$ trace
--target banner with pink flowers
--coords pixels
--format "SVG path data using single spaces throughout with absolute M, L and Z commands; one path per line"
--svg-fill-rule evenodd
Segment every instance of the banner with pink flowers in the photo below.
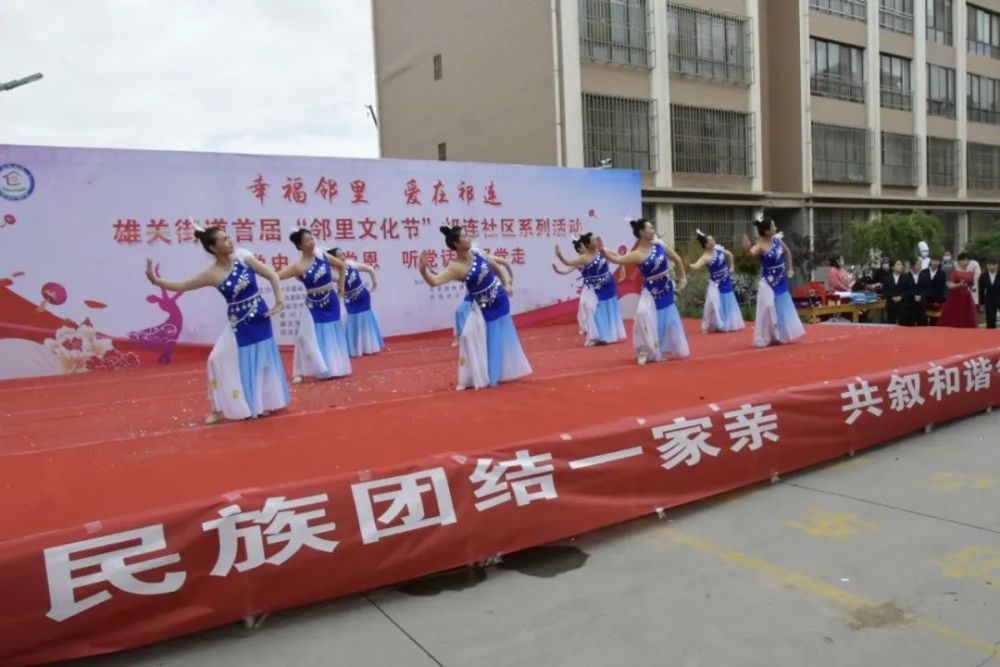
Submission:
M 452 257 L 437 229 L 442 225 L 463 225 L 480 249 L 510 260 L 517 274 L 514 313 L 533 311 L 576 297 L 578 285 L 571 277 L 557 277 L 551 270 L 554 244 L 571 254 L 570 236 L 593 230 L 616 248 L 631 243 L 626 217 L 640 215 L 640 176 L 637 172 L 426 161 L 376 160 L 16 146 L 0 145 L 0 342 L 0 379 L 130 368 L 147 363 L 171 363 L 181 344 L 211 345 L 226 324 L 224 301 L 210 289 L 180 294 L 153 288 L 142 274 L 148 257 L 163 277 L 178 280 L 200 272 L 213 261 L 194 239 L 195 226 L 220 225 L 234 242 L 277 270 L 301 257 L 287 237 L 298 227 L 308 228 L 322 246 L 343 248 L 350 259 L 372 266 L 379 274 L 372 305 L 386 336 L 412 334 L 448 328 L 465 289 L 458 283 L 429 289 L 415 269 L 420 252 L 428 251 L 432 266 L 443 267 Z M 303 292 L 296 280 L 283 283 L 285 309 L 273 322 L 280 345 L 292 343 L 302 312 Z

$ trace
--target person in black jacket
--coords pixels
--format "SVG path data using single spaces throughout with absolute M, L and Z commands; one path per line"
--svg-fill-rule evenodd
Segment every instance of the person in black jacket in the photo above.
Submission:
M 947 298 L 947 277 L 941 268 L 942 256 L 936 255 L 931 257 L 930 264 L 928 268 L 921 271 L 917 285 L 917 293 L 919 297 L 919 301 L 924 309 L 941 309 Z M 933 326 L 937 324 L 938 317 L 927 317 L 929 325 Z
M 997 258 L 989 258 L 986 262 L 986 269 L 980 276 L 978 285 L 979 297 L 979 302 L 985 311 L 987 328 L 992 329 L 997 329 L 997 312 L 1000 307 L 1000 274 L 998 270 L 1000 263 Z
M 907 321 L 907 291 L 912 291 L 912 288 L 907 288 L 902 261 L 897 260 L 892 265 L 891 272 L 882 278 L 882 295 L 886 302 L 886 320 L 888 324 L 895 325 Z
M 909 270 L 904 273 L 902 278 L 904 294 L 904 312 L 901 324 L 905 326 L 926 326 L 926 318 L 923 307 L 916 298 L 918 296 L 917 289 L 918 278 L 921 271 L 922 262 L 921 258 L 912 258 L 909 263 Z

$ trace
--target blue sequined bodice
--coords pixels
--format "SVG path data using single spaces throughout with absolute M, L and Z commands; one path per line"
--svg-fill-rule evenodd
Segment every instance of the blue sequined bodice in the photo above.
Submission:
M 268 308 L 259 291 L 255 274 L 249 265 L 237 258 L 225 280 L 216 287 L 228 302 L 228 320 L 235 333 L 239 345 L 244 346 L 258 342 L 272 336 L 270 321 L 265 315 Z
M 785 255 L 780 238 L 774 238 L 771 248 L 767 253 L 759 255 L 759 259 L 762 269 L 762 278 L 773 290 L 777 294 L 788 291 L 788 285 L 785 266 Z
M 712 259 L 708 266 L 711 280 L 718 285 L 720 292 L 724 292 L 733 291 L 733 284 L 729 270 L 728 262 L 725 253 L 722 248 L 718 247 L 714 248 Z
M 595 255 L 593 260 L 586 265 L 580 268 L 584 285 L 593 288 L 598 296 L 599 300 L 603 300 L 617 296 L 616 290 L 611 270 L 608 262 L 602 252 L 598 251 Z
M 509 301 L 501 283 L 486 258 L 477 252 L 473 252 L 470 267 L 465 277 L 464 282 L 469 294 L 479 305 L 486 320 L 491 321 L 501 316 L 509 313 Z
M 358 269 L 350 262 L 346 262 L 345 289 L 344 299 L 347 310 L 349 314 L 354 314 L 363 312 L 369 310 L 371 306 L 370 298 L 370 294 L 362 278 Z
M 325 287 L 333 282 L 331 266 L 325 258 L 320 257 L 316 257 L 304 273 L 297 277 L 302 282 L 306 289 L 315 289 Z
M 654 297 L 658 309 L 666 307 L 674 303 L 673 284 L 669 276 L 669 261 L 663 244 L 655 243 L 648 256 L 639 266 L 640 271 L 645 279 L 642 287 Z
M 316 292 L 306 294 L 305 305 L 310 311 L 315 321 L 335 321 L 340 319 L 340 305 L 333 284 L 333 272 L 329 262 L 323 255 L 314 259 L 306 271 L 298 277 L 307 290 Z
M 350 302 L 353 296 L 357 296 L 362 290 L 366 290 L 364 283 L 358 270 L 350 264 L 347 264 L 345 280 L 345 299 Z

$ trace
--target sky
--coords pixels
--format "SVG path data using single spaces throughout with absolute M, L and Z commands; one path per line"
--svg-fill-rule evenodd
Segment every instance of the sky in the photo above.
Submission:
M 352 157 L 378 157 L 378 136 L 365 104 L 375 105 L 374 67 L 369 0 L 2 0 L 0 82 L 42 71 L 44 79 L 0 94 L 0 143 L 21 144 Z

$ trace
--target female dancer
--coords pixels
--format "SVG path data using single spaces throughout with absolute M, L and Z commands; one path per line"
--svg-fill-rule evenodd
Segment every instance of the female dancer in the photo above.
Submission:
M 326 250 L 317 246 L 311 232 L 305 229 L 298 229 L 290 235 L 290 240 L 302 254 L 299 261 L 282 269 L 278 274 L 279 279 L 298 278 L 306 288 L 305 310 L 299 323 L 293 357 L 293 383 L 301 382 L 304 375 L 311 375 L 321 379 L 329 379 L 351 375 L 351 366 L 346 334 L 342 320 L 338 292 L 341 296 L 344 292 L 346 268 L 343 262 L 328 254 Z M 335 284 L 333 277 L 333 268 L 338 269 L 338 279 Z
M 229 238 L 221 228 L 196 229 L 195 235 L 205 250 L 215 258 L 214 264 L 200 274 L 183 281 L 164 280 L 155 274 L 151 260 L 147 259 L 146 276 L 153 285 L 173 292 L 184 292 L 206 287 L 216 287 L 227 301 L 229 325 L 219 339 L 208 358 L 208 376 L 212 411 L 205 421 L 208 426 L 220 421 L 223 416 L 229 419 L 241 419 L 266 415 L 271 411 L 285 407 L 290 399 L 281 358 L 273 334 L 270 317 L 282 310 L 282 293 L 278 276 L 268 267 L 260 263 L 247 250 L 235 250 Z M 270 281 L 276 299 L 273 307 L 268 309 L 258 289 L 256 274 Z
M 958 255 L 958 265 L 948 277 L 947 284 L 948 289 L 947 298 L 936 326 L 942 326 L 962 328 L 978 328 L 978 312 L 972 297 L 972 292 L 976 287 L 975 274 L 969 267 L 971 256 L 967 253 L 963 252 Z
M 583 312 L 583 320 L 586 337 L 585 345 L 603 345 L 617 342 L 626 336 L 618 302 L 616 282 L 602 251 L 602 243 L 589 232 L 573 240 L 573 244 L 579 255 L 571 260 L 566 260 L 557 244 L 555 252 L 557 257 L 566 267 L 580 268 L 585 286 L 580 297 L 580 308 Z
M 791 253 L 772 219 L 763 217 L 753 221 L 760 237 L 754 245 L 745 235 L 743 242 L 745 252 L 759 259 L 762 269 L 758 289 L 754 335 L 754 346 L 765 347 L 772 343 L 788 343 L 804 335 L 805 330 L 796 311 L 789 291 L 788 278 L 794 276 Z
M 477 389 L 522 377 L 531 373 L 531 367 L 524 355 L 510 311 L 509 295 L 513 292 L 499 266 L 489 256 L 472 249 L 471 241 L 462 228 L 444 226 L 439 229 L 445 237 L 447 247 L 456 252 L 456 258 L 440 273 L 434 274 L 428 269 L 426 253 L 421 254 L 419 262 L 420 274 L 428 285 L 435 287 L 453 280 L 463 282 L 474 300 L 461 334 L 458 390 L 473 386 Z
M 659 361 L 665 356 L 685 357 L 689 355 L 689 349 L 679 312 L 674 302 L 674 286 L 669 276 L 669 260 L 675 262 L 680 279 L 678 289 L 683 289 L 687 281 L 684 263 L 674 251 L 666 247 L 656 235 L 653 223 L 645 219 L 629 220 L 634 235 L 638 240 L 636 248 L 622 256 L 606 247 L 603 251 L 609 261 L 622 265 L 636 264 L 645 278 L 634 321 L 633 342 L 637 351 L 638 365 L 644 365 L 648 360 Z
M 587 323 L 588 319 L 585 304 L 583 297 L 583 293 L 586 289 L 586 285 L 582 285 L 580 297 L 578 300 L 577 321 L 580 335 L 586 335 L 587 331 Z M 560 268 L 557 264 L 553 263 L 552 266 L 553 271 L 559 275 L 569 275 L 579 270 L 581 271 L 581 283 L 582 281 L 582 270 L 575 267 Z M 574 248 L 576 248 L 577 241 L 574 239 Z
M 354 262 L 346 259 L 345 251 L 336 247 L 331 253 L 346 266 L 344 300 L 347 313 L 347 337 L 349 353 L 352 358 L 368 354 L 376 354 L 384 348 L 384 342 L 377 321 L 371 308 L 370 292 L 359 273 L 364 272 L 370 276 L 372 293 L 377 289 L 377 279 L 375 270 L 368 265 Z
M 696 238 L 705 251 L 695 263 L 689 265 L 693 271 L 707 266 L 710 279 L 707 288 L 702 326 L 702 332 L 726 332 L 742 330 L 745 326 L 735 293 L 731 276 L 734 264 L 733 254 L 717 243 L 714 238 L 697 229 Z
M 456 310 L 455 316 L 454 339 L 451 347 L 459 346 L 461 334 L 470 313 L 473 299 L 469 293 L 462 300 Z M 508 276 L 508 285 L 513 287 L 514 278 L 513 267 L 511 263 L 505 259 L 488 254 L 488 259 L 503 267 L 506 271 Z M 434 270 L 428 269 L 432 274 L 436 274 Z

